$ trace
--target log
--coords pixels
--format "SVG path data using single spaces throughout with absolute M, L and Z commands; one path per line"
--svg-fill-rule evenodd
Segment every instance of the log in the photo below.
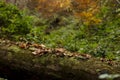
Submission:
M 37 56 L 33 55 L 31 51 L 26 49 L 22 49 L 15 45 L 9 45 L 5 44 L 3 45 L 4 44 L 0 45 L 0 77 L 3 77 L 8 79 L 9 80 L 99 80 L 98 76 L 101 74 L 105 73 L 112 74 L 120 74 L 120 66 L 119 62 L 115 65 L 109 65 L 104 62 L 101 61 L 97 58 L 92 58 L 87 60 L 77 59 L 73 57 L 61 57 L 57 56 L 54 54 L 45 54 L 41 56 Z M 115 80 L 120 80 L 120 78 L 116 78 Z

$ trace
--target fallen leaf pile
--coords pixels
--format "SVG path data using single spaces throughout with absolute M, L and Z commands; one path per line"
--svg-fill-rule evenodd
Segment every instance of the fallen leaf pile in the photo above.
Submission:
M 77 59 L 83 60 L 87 60 L 92 58 L 93 57 L 89 54 L 82 53 L 84 54 L 70 52 L 63 48 L 47 48 L 45 45 L 41 44 L 32 43 L 26 42 L 16 42 L 5 39 L 0 39 L 0 47 L 1 45 L 3 49 L 4 48 L 9 47 L 14 45 L 18 46 L 23 49 L 27 49 L 31 51 L 31 55 L 32 54 L 36 56 L 41 56 L 45 54 L 54 54 L 59 57 L 66 57 L 64 56 L 69 57 L 73 57 Z M 105 58 L 100 58 L 99 60 L 107 64 L 112 65 L 119 66 L 120 61 L 112 60 Z
M 62 57 L 66 56 L 67 57 L 74 57 L 78 59 L 83 59 L 84 60 L 92 58 L 91 57 L 91 55 L 87 54 L 86 54 L 72 53 L 63 48 L 47 48 L 45 45 L 41 44 L 34 44 L 21 42 L 17 44 L 19 45 L 19 47 L 24 49 L 28 49 L 32 51 L 32 54 L 35 55 L 41 56 L 45 54 L 55 54 L 57 56 Z
M 37 44 L 23 43 L 19 43 L 19 47 L 26 49 L 27 49 L 31 50 L 33 55 L 41 56 L 45 54 L 54 54 L 59 57 L 73 57 L 79 60 L 79 59 L 82 60 L 88 60 L 92 58 L 93 57 L 89 54 L 81 53 L 83 54 L 70 52 L 63 48 L 47 48 L 45 45 L 41 44 Z M 113 65 L 118 65 L 118 63 L 116 61 L 110 60 L 106 58 L 100 58 L 100 62 L 101 61 L 107 64 L 112 66 Z

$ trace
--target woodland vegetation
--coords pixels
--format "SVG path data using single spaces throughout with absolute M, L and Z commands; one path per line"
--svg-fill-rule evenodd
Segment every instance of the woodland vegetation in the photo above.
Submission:
M 84 80 L 99 80 L 99 75 L 103 73 L 112 73 L 107 75 L 108 80 L 119 80 L 118 77 L 120 77 L 120 0 L 0 0 L 0 67 L 1 65 L 0 72 L 0 79 L 1 80 L 4 78 L 10 79 L 14 79 L 18 80 L 18 77 L 13 78 L 16 72 L 21 73 L 19 70 L 26 70 L 25 73 L 30 73 L 25 76 L 36 74 L 36 75 L 29 78 L 23 76 L 20 80 L 40 80 L 40 78 L 43 80 L 83 80 L 85 79 L 78 74 L 88 77 Z M 10 66 L 7 74 L 6 71 L 8 71 L 3 68 L 7 69 L 8 65 Z M 43 78 L 39 77 L 37 76 L 43 74 Z M 45 69 L 43 71 L 39 72 L 41 69 Z M 19 67 L 21 63 L 23 66 Z M 69 74 L 71 76 L 64 76 Z M 16 70 L 12 69 L 12 66 Z M 52 73 L 46 73 L 47 71 Z M 44 78 L 45 77 L 50 78 L 48 79 Z M 80 72 L 77 72 L 77 68 L 78 70 Z M 64 73 L 66 75 L 61 75 Z M 14 64 L 10 63 L 14 62 Z M 88 76 L 89 74 L 90 72 L 90 76 Z M 17 75 L 16 75 L 16 76 L 21 77 Z

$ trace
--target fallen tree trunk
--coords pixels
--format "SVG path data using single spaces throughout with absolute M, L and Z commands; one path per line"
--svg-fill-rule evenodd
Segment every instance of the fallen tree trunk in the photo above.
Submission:
M 9 80 L 99 80 L 98 77 L 101 74 L 105 73 L 116 74 L 116 73 L 119 74 L 120 72 L 120 64 L 117 64 L 117 66 L 111 66 L 107 64 L 102 62 L 96 58 L 92 58 L 88 60 L 75 59 L 74 57 L 60 57 L 53 54 L 45 54 L 41 56 L 36 56 L 30 53 L 32 52 L 28 50 L 21 49 L 15 45 L 0 45 L 0 76 L 8 79 Z M 120 80 L 120 78 L 116 79 L 114 80 Z

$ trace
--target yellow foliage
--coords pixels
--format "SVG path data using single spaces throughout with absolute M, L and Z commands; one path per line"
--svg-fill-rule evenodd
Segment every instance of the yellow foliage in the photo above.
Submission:
M 99 2 L 100 4 L 100 0 L 75 0 L 73 4 L 72 5 L 73 11 L 74 9 L 74 14 L 76 18 L 81 20 L 84 24 L 88 25 L 93 24 L 97 24 L 101 22 L 101 20 L 96 18 L 95 15 L 96 14 L 98 13 L 100 9 L 99 10 L 100 7 Z
M 101 21 L 101 19 L 98 19 L 94 16 L 96 15 L 94 15 L 90 12 L 84 12 L 84 11 L 80 13 L 76 13 L 74 14 L 76 18 L 82 20 L 84 24 L 88 25 L 93 24 L 99 24 Z
M 89 26 L 90 25 L 97 24 L 101 23 L 101 19 L 98 19 L 94 17 L 92 17 L 92 18 L 85 21 L 84 22 L 85 25 Z
M 38 4 L 36 8 L 39 12 L 40 12 L 45 16 L 49 16 L 53 15 L 53 14 L 61 11 L 69 7 L 70 7 L 70 0 L 37 0 Z
M 95 14 L 99 12 L 100 5 L 99 7 L 100 0 L 33 0 L 31 1 L 35 1 L 37 2 L 37 6 L 36 8 L 43 16 L 47 16 L 48 17 L 53 15 L 57 13 L 65 10 L 69 8 L 74 12 L 72 13 L 76 16 L 75 17 L 81 20 L 85 23 L 89 24 L 92 23 L 97 24 L 101 22 L 99 18 L 98 20 L 95 16 Z
M 93 14 L 89 12 L 82 12 L 81 11 L 80 16 L 85 18 L 89 18 L 93 16 Z

